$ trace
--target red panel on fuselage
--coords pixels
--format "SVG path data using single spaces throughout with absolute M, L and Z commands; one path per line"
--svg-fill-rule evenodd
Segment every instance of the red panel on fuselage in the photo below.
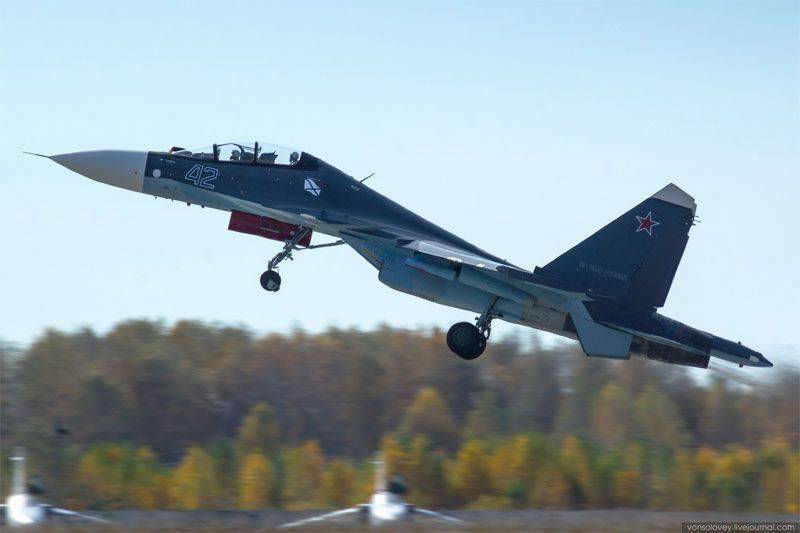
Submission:
M 234 231 L 261 236 L 270 239 L 284 242 L 292 239 L 301 228 L 299 226 L 283 222 L 270 218 L 243 212 L 232 211 L 228 229 Z M 312 232 L 310 231 L 297 243 L 302 246 L 309 246 L 311 241 Z

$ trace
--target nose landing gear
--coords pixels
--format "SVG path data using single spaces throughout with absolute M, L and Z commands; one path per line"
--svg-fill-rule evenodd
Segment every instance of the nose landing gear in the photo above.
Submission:
M 263 289 L 269 292 L 276 292 L 280 289 L 281 283 L 281 278 L 279 273 L 274 269 L 285 259 L 293 260 L 292 253 L 297 247 L 297 243 L 305 237 L 310 230 L 307 228 L 303 228 L 295 234 L 292 239 L 286 242 L 282 250 L 271 259 L 268 263 L 268 269 L 260 276 L 260 282 Z
M 500 297 L 495 297 L 491 303 L 487 308 L 480 316 L 476 318 L 476 325 L 466 322 L 460 322 L 453 325 L 449 330 L 447 336 L 447 343 L 450 350 L 463 359 L 468 360 L 472 360 L 480 356 L 485 350 L 491 331 L 491 321 L 496 315 L 494 311 L 494 307 Z
M 297 251 L 328 247 L 346 244 L 341 240 L 330 243 L 325 243 L 311 246 L 299 247 L 298 244 L 311 230 L 308 228 L 302 228 L 290 240 L 286 242 L 282 250 L 269 261 L 267 270 L 262 273 L 260 277 L 260 283 L 263 289 L 269 292 L 277 292 L 281 286 L 281 275 L 275 270 L 280 262 L 286 259 L 293 260 L 292 252 Z
M 260 277 L 260 283 L 263 289 L 269 292 L 277 292 L 280 288 L 281 282 L 281 278 L 278 272 L 274 270 L 265 270 Z

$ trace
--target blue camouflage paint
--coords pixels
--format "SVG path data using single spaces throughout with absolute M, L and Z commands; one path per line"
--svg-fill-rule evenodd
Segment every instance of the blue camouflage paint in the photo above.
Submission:
M 144 193 L 227 210 L 240 210 L 268 216 L 284 216 L 294 223 L 302 223 L 301 215 L 313 217 L 314 222 L 324 224 L 326 232 L 341 238 L 380 271 L 379 279 L 390 287 L 437 303 L 478 312 L 496 301 L 497 317 L 573 338 L 579 337 L 569 309 L 577 309 L 574 298 L 583 299 L 589 315 L 582 318 L 632 335 L 630 352 L 666 362 L 706 367 L 711 354 L 757 366 L 772 366 L 760 353 L 657 314 L 656 309 L 663 306 L 685 248 L 693 221 L 693 210 L 652 196 L 546 265 L 531 272 L 488 253 L 406 209 L 321 160 L 305 152 L 294 165 L 198 159 L 161 152 L 149 152 L 145 172 Z M 482 270 L 502 277 L 510 286 L 527 290 L 535 304 L 496 298 L 492 293 L 462 284 L 457 275 L 465 268 Z M 602 338 L 593 339 L 594 345 L 621 345 Z M 598 327 L 583 328 L 588 331 L 608 331 Z

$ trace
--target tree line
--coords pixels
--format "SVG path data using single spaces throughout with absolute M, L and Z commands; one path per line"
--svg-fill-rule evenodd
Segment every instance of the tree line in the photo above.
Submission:
M 700 380 L 683 368 L 643 360 L 615 361 L 586 358 L 574 343 L 543 345 L 535 335 L 495 340 L 480 359 L 466 363 L 449 353 L 440 329 L 413 331 L 382 326 L 371 331 L 333 329 L 315 335 L 301 331 L 257 336 L 243 328 L 184 321 L 168 326 L 158 321 L 136 320 L 121 323 L 102 336 L 88 329 L 72 332 L 48 330 L 24 350 L 1 344 L 0 392 L 3 494 L 8 493 L 8 457 L 13 445 L 24 445 L 30 454 L 31 472 L 39 475 L 51 498 L 82 508 L 314 508 L 350 505 L 366 499 L 371 491 L 374 451 L 383 450 L 390 473 L 403 475 L 410 487 L 410 499 L 421 505 L 455 508 L 586 508 L 723 509 L 797 513 L 800 506 L 800 380 L 797 370 L 765 370 L 763 384 L 745 386 L 709 371 Z

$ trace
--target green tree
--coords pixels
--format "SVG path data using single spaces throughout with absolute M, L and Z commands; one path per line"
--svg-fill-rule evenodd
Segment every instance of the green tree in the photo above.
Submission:
M 736 447 L 730 449 L 719 458 L 711 475 L 711 483 L 718 492 L 720 498 L 719 502 L 723 510 L 734 511 L 744 511 L 749 510 L 757 499 L 756 494 L 757 477 L 755 467 L 755 457 L 750 450 Z
M 423 436 L 416 436 L 411 442 L 407 453 L 406 474 L 411 491 L 410 498 L 421 506 L 438 507 L 446 505 L 447 481 L 443 455 L 435 450 L 429 440 Z
M 534 345 L 533 352 L 516 357 L 511 368 L 508 388 L 511 429 L 517 432 L 535 431 L 542 433 L 549 433 L 553 431 L 562 409 L 562 373 L 564 365 L 563 360 L 564 354 L 559 350 L 543 349 L 539 343 Z
M 704 399 L 702 422 L 702 440 L 719 449 L 728 444 L 732 444 L 740 440 L 742 435 L 742 421 L 736 408 L 738 404 L 738 393 L 730 389 L 724 380 L 717 378 L 705 392 Z
M 501 411 L 497 405 L 494 393 L 490 390 L 486 390 L 481 396 L 477 406 L 469 413 L 464 433 L 466 438 L 480 438 L 484 436 L 498 433 L 500 429 L 499 421 L 502 415 Z
M 130 408 L 120 388 L 110 383 L 103 376 L 94 376 L 86 382 L 79 400 L 81 407 L 81 418 L 80 427 L 84 438 L 89 442 L 125 440 L 132 433 L 129 424 L 131 415 Z

